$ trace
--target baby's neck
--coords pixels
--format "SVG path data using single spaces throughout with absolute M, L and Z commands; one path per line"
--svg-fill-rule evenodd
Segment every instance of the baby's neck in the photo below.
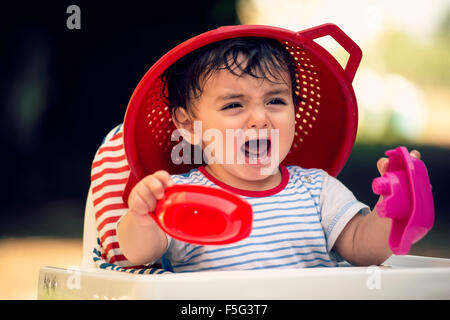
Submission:
M 270 175 L 260 180 L 249 180 L 243 179 L 237 176 L 230 173 L 224 169 L 220 166 L 216 165 L 206 165 L 205 168 L 206 171 L 215 178 L 223 183 L 235 188 L 243 190 L 254 191 L 263 191 L 271 189 L 277 187 L 281 183 L 282 177 L 279 168 L 274 175 Z

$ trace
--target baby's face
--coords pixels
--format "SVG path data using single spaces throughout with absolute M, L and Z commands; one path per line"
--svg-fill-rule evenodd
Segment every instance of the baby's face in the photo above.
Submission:
M 210 154 L 217 156 L 221 155 L 223 163 L 213 163 L 208 166 L 215 168 L 214 172 L 222 172 L 226 175 L 231 175 L 237 178 L 249 181 L 261 180 L 267 178 L 269 172 L 260 169 L 271 167 L 277 169 L 280 162 L 287 156 L 293 140 L 295 129 L 295 115 L 289 74 L 287 71 L 282 73 L 284 81 L 279 79 L 270 81 L 256 78 L 245 74 L 239 77 L 225 69 L 213 73 L 204 84 L 202 95 L 192 103 L 196 121 L 201 121 L 203 139 L 207 130 L 214 129 L 223 136 L 223 148 L 218 148 L 222 143 L 215 143 L 213 150 Z M 226 139 L 227 134 L 233 133 L 240 132 L 256 133 L 256 136 L 248 135 L 243 140 L 235 134 L 230 147 L 230 140 Z M 208 144 L 213 142 L 213 138 L 207 142 L 203 141 L 204 152 Z M 258 144 L 263 148 L 255 148 Z

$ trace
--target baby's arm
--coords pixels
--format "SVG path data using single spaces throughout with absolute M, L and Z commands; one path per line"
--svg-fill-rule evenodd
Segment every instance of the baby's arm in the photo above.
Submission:
M 391 227 L 392 220 L 387 218 L 380 218 L 374 207 L 371 213 L 367 215 L 355 215 L 349 222 L 338 237 L 334 246 L 335 250 L 347 261 L 354 265 L 379 265 L 392 255 L 388 242 L 389 235 Z M 382 176 L 387 171 L 389 160 L 386 158 L 380 158 L 377 163 L 377 168 Z M 420 153 L 414 149 L 410 154 L 415 158 L 420 159 Z M 382 196 L 378 201 L 382 201 Z
M 158 171 L 153 174 L 146 177 L 136 184 L 130 193 L 128 201 L 129 208 L 119 224 L 117 232 L 120 246 L 126 258 L 134 264 L 144 264 L 155 261 L 163 255 L 167 248 L 167 237 L 148 213 L 155 210 L 156 205 L 156 201 L 163 197 L 165 187 L 170 186 L 174 184 L 169 174 L 165 171 Z

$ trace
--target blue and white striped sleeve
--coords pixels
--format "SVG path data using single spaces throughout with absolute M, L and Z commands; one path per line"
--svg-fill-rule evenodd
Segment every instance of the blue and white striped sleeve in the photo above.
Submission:
M 352 192 L 342 183 L 337 179 L 325 173 L 320 198 L 321 222 L 323 229 L 324 229 L 327 242 L 327 249 L 330 253 L 338 237 L 348 222 L 358 213 L 365 215 L 370 213 L 370 208 L 356 199 Z

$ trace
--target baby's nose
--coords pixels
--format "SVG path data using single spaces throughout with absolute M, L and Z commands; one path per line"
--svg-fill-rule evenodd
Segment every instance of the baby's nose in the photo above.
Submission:
M 251 114 L 248 121 L 248 125 L 247 123 L 248 128 L 259 129 L 265 129 L 269 128 L 269 122 L 265 112 L 256 111 Z

